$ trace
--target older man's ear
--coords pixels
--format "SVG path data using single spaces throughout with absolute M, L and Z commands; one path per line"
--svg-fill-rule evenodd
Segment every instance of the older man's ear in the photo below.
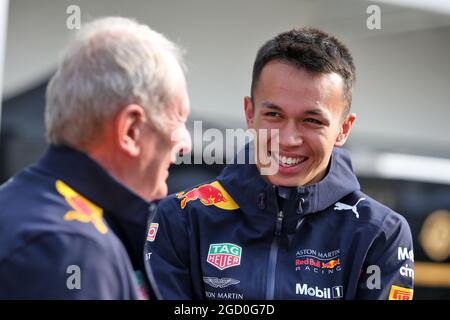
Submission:
M 149 129 L 148 126 L 149 126 L 146 114 L 142 106 L 131 104 L 121 110 L 116 116 L 114 124 L 115 138 L 115 144 L 120 151 L 131 157 L 138 157 L 141 152 L 142 139 L 144 138 L 144 131 Z

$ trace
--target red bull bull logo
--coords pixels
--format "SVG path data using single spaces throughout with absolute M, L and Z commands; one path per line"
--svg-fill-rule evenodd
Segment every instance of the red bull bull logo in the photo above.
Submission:
M 339 265 L 340 265 L 340 259 L 335 259 L 331 260 L 325 263 L 322 263 L 322 268 L 328 269 L 332 269 Z
M 221 185 L 217 180 L 209 184 L 202 185 L 187 192 L 181 192 L 176 195 L 178 199 L 181 199 L 180 206 L 183 210 L 185 208 L 188 202 L 198 200 L 205 206 L 209 206 L 213 205 L 222 209 L 227 210 L 235 210 L 239 208 L 238 204 L 234 200 L 230 195 Z
M 97 206 L 85 198 L 60 180 L 56 180 L 56 188 L 59 193 L 64 197 L 67 202 L 73 209 L 67 212 L 64 216 L 64 220 L 69 221 L 76 221 L 84 223 L 92 223 L 94 226 L 100 233 L 105 234 L 107 233 L 108 229 L 104 222 L 103 217 L 103 209 Z

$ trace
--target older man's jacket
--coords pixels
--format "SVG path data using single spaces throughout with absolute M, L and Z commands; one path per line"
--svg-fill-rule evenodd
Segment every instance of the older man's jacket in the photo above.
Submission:
M 145 238 L 145 230 L 149 212 L 149 204 L 123 186 L 94 161 L 84 154 L 67 147 L 51 147 L 40 161 L 24 170 L 0 187 L 0 299 L 135 299 L 145 297 L 142 254 Z

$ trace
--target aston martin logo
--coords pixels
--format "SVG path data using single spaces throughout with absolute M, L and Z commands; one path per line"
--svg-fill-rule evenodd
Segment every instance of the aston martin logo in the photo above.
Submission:
M 240 281 L 236 279 L 228 278 L 207 277 L 203 277 L 204 282 L 209 285 L 215 288 L 223 288 L 240 283 Z

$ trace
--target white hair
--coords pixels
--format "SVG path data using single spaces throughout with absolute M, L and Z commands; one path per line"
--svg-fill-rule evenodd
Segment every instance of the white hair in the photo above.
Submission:
M 105 120 L 112 118 L 122 107 L 134 103 L 142 106 L 153 125 L 159 130 L 164 130 L 165 108 L 169 105 L 174 94 L 174 82 L 184 68 L 179 48 L 161 34 L 152 30 L 147 26 L 126 18 L 108 17 L 95 20 L 83 26 L 65 52 L 56 72 L 50 81 L 47 88 L 45 121 L 49 143 L 56 145 L 68 143 L 77 146 L 86 145 L 96 137 Z

